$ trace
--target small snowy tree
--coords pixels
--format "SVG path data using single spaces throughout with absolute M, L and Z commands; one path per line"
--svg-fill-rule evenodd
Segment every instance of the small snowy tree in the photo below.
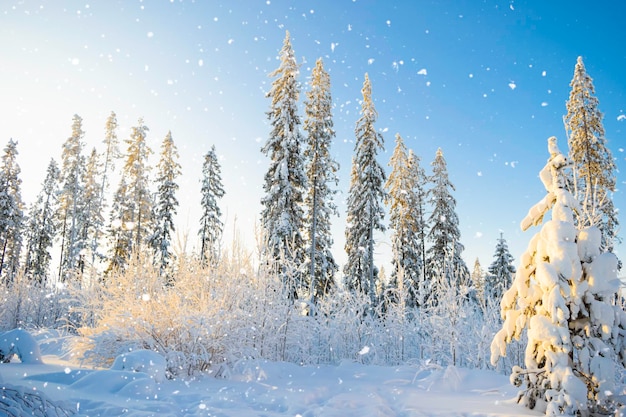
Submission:
M 497 244 L 494 256 L 494 260 L 488 269 L 488 273 L 485 278 L 485 291 L 488 298 L 499 300 L 507 289 L 510 287 L 515 272 L 515 268 L 513 264 L 513 257 L 510 253 L 506 241 L 501 234 Z
M 216 263 L 219 258 L 219 246 L 220 240 L 223 230 L 223 224 L 221 220 L 221 210 L 218 204 L 218 200 L 224 196 L 225 192 L 222 184 L 221 169 L 215 150 L 215 146 L 212 146 L 210 150 L 205 154 L 202 170 L 203 177 L 201 184 L 201 206 L 202 212 L 200 222 L 201 226 L 198 234 L 200 237 L 200 258 L 201 262 Z
M 374 231 L 385 231 L 383 221 L 384 215 L 383 202 L 385 195 L 384 187 L 386 176 L 383 167 L 377 162 L 376 157 L 379 151 L 384 149 L 384 141 L 382 135 L 376 130 L 374 125 L 378 116 L 372 100 L 371 83 L 366 73 L 362 90 L 363 98 L 361 106 L 361 116 L 356 123 L 355 132 L 356 139 L 355 148 L 355 155 L 352 162 L 351 180 L 347 204 L 347 220 L 345 249 L 349 258 L 344 268 L 345 284 L 348 289 L 361 291 L 369 297 L 372 307 L 376 306 L 376 283 L 378 274 L 374 262 Z
M 548 139 L 550 159 L 539 175 L 548 194 L 531 209 L 521 224 L 522 230 L 544 223 L 540 231 L 532 238 L 526 251 L 523 255 L 512 286 L 504 295 L 501 304 L 501 312 L 504 323 L 491 343 L 491 362 L 495 365 L 500 357 L 506 356 L 506 346 L 526 332 L 528 340 L 525 356 L 525 369 L 515 366 L 511 378 L 517 386 L 524 385 L 524 389 L 519 393 L 518 401 L 530 408 L 535 408 L 549 415 L 587 415 L 599 412 L 604 413 L 613 409 L 612 396 L 616 374 L 615 359 L 622 370 L 626 362 L 626 313 L 610 303 L 619 288 L 616 257 L 610 253 L 601 253 L 601 241 L 599 229 L 594 226 L 577 231 L 574 222 L 574 212 L 580 209 L 578 201 L 565 187 L 566 180 L 563 172 L 570 162 L 558 149 L 555 137 Z M 552 209 L 552 218 L 544 222 L 544 216 Z

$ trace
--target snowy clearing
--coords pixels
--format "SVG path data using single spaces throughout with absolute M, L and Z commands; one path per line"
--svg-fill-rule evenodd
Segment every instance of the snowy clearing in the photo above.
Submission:
M 22 364 L 16 357 L 13 362 L 0 364 L 0 378 L 4 387 L 14 393 L 43 393 L 48 401 L 48 410 L 60 416 L 60 408 L 82 416 L 226 416 L 471 416 L 535 416 L 540 414 L 524 408 L 515 403 L 516 388 L 510 385 L 507 377 L 491 371 L 470 370 L 454 368 L 440 369 L 421 366 L 369 366 L 347 361 L 337 366 L 298 366 L 293 364 L 259 361 L 238 363 L 226 378 L 203 377 L 192 380 L 167 380 L 158 384 L 145 373 L 120 370 L 93 369 L 81 367 L 79 358 L 71 358 L 64 349 L 68 337 L 60 337 L 54 332 L 43 332 L 34 337 L 40 342 L 44 364 Z M 0 402 L 0 414 L 6 411 L 6 402 Z M 56 409 L 50 408 L 50 404 L 57 405 Z

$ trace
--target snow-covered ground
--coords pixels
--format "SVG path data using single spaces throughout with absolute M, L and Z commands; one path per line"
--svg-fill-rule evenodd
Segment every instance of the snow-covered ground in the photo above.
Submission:
M 104 370 L 81 366 L 79 358 L 73 358 L 64 347 L 65 338 L 54 332 L 43 332 L 34 336 L 40 345 L 43 364 L 20 363 L 16 357 L 12 363 L 0 363 L 0 378 L 2 387 L 17 387 L 22 393 L 43 392 L 51 403 L 85 416 L 300 416 L 360 416 L 517 416 L 540 415 L 518 405 L 514 400 L 517 389 L 509 384 L 507 377 L 490 371 L 470 370 L 453 368 L 441 369 L 407 365 L 389 367 L 371 366 L 348 362 L 335 366 L 299 366 L 288 363 L 258 362 L 238 363 L 225 378 L 204 377 L 191 380 L 170 380 L 155 382 L 146 374 L 117 368 Z M 46 416 L 64 415 L 57 409 L 49 408 Z M 0 415 L 18 415 L 9 413 L 0 399 Z

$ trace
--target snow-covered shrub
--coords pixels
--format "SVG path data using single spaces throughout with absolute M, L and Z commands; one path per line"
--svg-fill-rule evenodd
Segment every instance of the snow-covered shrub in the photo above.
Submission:
M 0 387 L 0 414 L 9 417 L 68 417 L 74 415 L 75 411 L 51 400 L 43 393 L 39 391 L 34 391 L 25 387 L 15 386 L 3 383 Z
M 16 355 L 22 363 L 31 364 L 41 364 L 43 363 L 38 343 L 30 333 L 22 329 L 14 329 L 0 334 L 0 361 L 9 361 L 13 355 Z
M 68 315 L 69 307 L 69 294 L 62 288 L 51 288 L 46 283 L 42 284 L 25 277 L 22 273 L 18 273 L 13 280 L 0 285 L 0 302 L 3 306 L 0 310 L 0 329 L 10 329 L 18 327 L 31 328 L 40 328 L 44 327 L 57 328 L 65 325 Z
M 544 411 L 549 415 L 586 415 L 597 412 L 610 412 L 614 406 L 611 402 L 616 374 L 614 365 L 616 358 L 620 368 L 625 365 L 626 312 L 611 303 L 619 287 L 617 279 L 617 260 L 612 253 L 600 253 L 600 233 L 593 227 L 577 231 L 574 225 L 573 211 L 578 209 L 578 202 L 564 187 L 563 169 L 569 163 L 557 148 L 556 140 L 553 136 L 548 142 L 550 159 L 539 175 L 547 191 L 546 197 L 530 209 L 522 224 L 523 231 L 533 225 L 543 225 L 540 231 L 531 239 L 511 287 L 504 295 L 501 304 L 504 323 L 494 338 L 491 348 L 491 359 L 494 364 L 500 356 L 506 355 L 507 344 L 520 337 L 525 329 L 528 340 L 525 356 L 525 369 L 514 367 L 511 379 L 517 386 L 525 386 L 519 395 L 519 401 L 529 407 Z M 544 215 L 552 209 L 552 219 L 543 222 Z

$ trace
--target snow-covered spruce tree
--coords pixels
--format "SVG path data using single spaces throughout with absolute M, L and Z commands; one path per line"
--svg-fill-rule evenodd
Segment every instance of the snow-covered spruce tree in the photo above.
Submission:
M 369 297 L 373 309 L 377 303 L 376 284 L 378 272 L 374 263 L 374 232 L 386 230 L 383 222 L 384 214 L 383 201 L 386 195 L 384 188 L 386 177 L 384 170 L 376 159 L 378 152 L 384 149 L 383 135 L 376 131 L 375 124 L 378 115 L 372 100 L 371 85 L 367 72 L 362 89 L 363 99 L 361 106 L 361 117 L 357 120 L 355 130 L 355 154 L 352 161 L 351 180 L 347 202 L 347 219 L 345 248 L 348 258 L 344 270 L 345 287 L 349 290 L 360 290 Z
M 418 276 L 416 296 L 414 305 L 419 306 L 423 304 L 427 293 L 425 288 L 426 268 L 426 243 L 429 226 L 426 221 L 426 202 L 427 194 L 426 185 L 428 179 L 424 170 L 421 165 L 420 157 L 415 154 L 412 150 L 409 150 L 408 159 L 408 165 L 410 176 L 413 180 L 413 191 L 410 196 L 410 205 L 415 213 L 414 216 L 416 220 L 417 234 L 417 254 L 419 258 L 420 270 Z
M 48 275 L 51 262 L 51 250 L 58 231 L 58 222 L 55 214 L 57 210 L 58 200 L 60 170 L 55 160 L 51 159 L 47 169 L 46 176 L 42 185 L 42 189 L 33 205 L 29 211 L 26 233 L 26 251 L 24 267 L 24 274 L 29 277 L 39 284 L 43 283 Z
M 24 220 L 23 205 L 21 194 L 21 181 L 19 177 L 21 170 L 17 162 L 17 142 L 10 139 L 2 154 L 0 169 L 0 277 L 5 283 L 13 280 L 20 266 L 20 257 L 22 245 L 22 237 Z
M 218 204 L 218 199 L 221 199 L 225 194 L 222 182 L 221 173 L 221 167 L 215 151 L 215 146 L 213 146 L 205 155 L 202 169 L 201 194 L 201 208 L 202 212 L 200 222 L 201 226 L 198 233 L 200 240 L 200 259 L 202 263 L 215 264 L 219 259 L 219 249 L 220 241 L 223 231 L 223 223 L 221 220 L 221 210 Z
M 85 158 L 82 152 L 84 145 L 83 141 L 84 133 L 82 129 L 82 118 L 75 113 L 72 124 L 72 134 L 64 143 L 62 147 L 60 180 L 61 186 L 59 197 L 59 208 L 57 215 L 60 223 L 61 241 L 61 251 L 58 275 L 61 281 L 65 281 L 76 268 L 83 242 L 79 238 L 79 232 L 82 226 L 81 222 L 84 218 L 81 212 L 83 202 L 84 186 L 83 182 L 85 169 Z
M 427 251 L 427 269 L 430 291 L 429 297 L 431 303 L 437 304 L 437 293 L 438 287 L 446 288 L 451 285 L 459 287 L 463 285 L 468 285 L 470 275 L 467 267 L 461 256 L 464 247 L 460 242 L 459 220 L 456 211 L 456 201 L 452 195 L 454 187 L 449 179 L 446 162 L 441 149 L 438 149 L 435 159 L 432 163 L 433 173 L 429 180 L 432 185 L 427 194 L 432 211 L 428 221 L 430 228 L 427 238 L 432 244 Z
M 616 184 L 616 165 L 608 147 L 602 120 L 603 115 L 598 108 L 598 100 L 595 96 L 595 90 L 591 78 L 586 72 L 582 57 L 578 57 L 573 76 L 569 98 L 566 104 L 567 114 L 564 119 L 568 139 L 569 151 L 569 157 L 573 164 L 573 180 L 570 189 L 581 205 L 581 210 L 575 214 L 575 219 L 579 227 L 595 225 L 602 231 L 602 248 L 612 252 L 618 229 L 617 209 L 614 207 L 611 195 L 615 190 Z
M 181 165 L 177 162 L 179 155 L 169 130 L 166 136 L 162 143 L 160 159 L 157 167 L 158 171 L 156 180 L 157 188 L 156 204 L 154 212 L 154 224 L 153 233 L 149 239 L 149 243 L 152 248 L 155 258 L 155 262 L 162 274 L 166 272 L 170 266 L 171 261 L 174 256 L 170 248 L 171 245 L 172 233 L 175 229 L 174 222 L 174 218 L 179 203 L 176 198 L 175 194 L 179 187 L 176 181 L 177 177 L 181 174 Z
M 310 282 L 310 296 L 313 304 L 317 298 L 325 296 L 334 287 L 334 276 L 338 268 L 331 251 L 333 240 L 331 232 L 331 216 L 338 216 L 338 211 L 333 199 L 338 181 L 336 173 L 340 167 L 330 154 L 330 148 L 335 135 L 333 128 L 332 107 L 332 101 L 329 75 L 324 69 L 321 57 L 312 71 L 310 85 L 311 87 L 306 96 L 304 129 L 307 133 L 307 145 L 304 151 L 304 155 L 306 162 L 306 173 L 309 186 L 305 197 L 306 215 L 304 223 L 308 232 L 307 264 Z
M 392 237 L 393 267 L 390 280 L 390 287 L 398 289 L 400 294 L 405 294 L 406 300 L 398 300 L 410 307 L 418 305 L 422 266 L 422 256 L 419 235 L 422 225 L 419 218 L 420 212 L 419 207 L 414 206 L 419 202 L 416 183 L 419 179 L 412 170 L 407 149 L 401 136 L 397 133 L 395 148 L 389 163 L 391 170 L 385 186 L 388 192 L 385 201 L 389 207 L 390 222 L 389 226 L 393 231 Z
M 500 300 L 505 291 L 510 287 L 515 272 L 515 268 L 513 264 L 514 260 L 513 256 L 510 253 L 506 241 L 501 234 L 498 241 L 494 255 L 494 260 L 488 269 L 488 273 L 485 278 L 485 291 L 488 298 Z
M 297 110 L 297 105 L 301 87 L 297 79 L 299 71 L 288 31 L 280 54 L 280 66 L 269 75 L 276 78 L 266 96 L 271 99 L 271 107 L 267 114 L 272 128 L 268 139 L 261 150 L 271 161 L 265 177 L 264 189 L 265 195 L 262 199 L 261 223 L 267 242 L 262 250 L 264 259 L 271 273 L 278 274 L 285 287 L 286 294 L 291 298 L 298 298 L 298 292 L 308 291 L 309 286 L 302 271 L 287 271 L 287 265 L 301 266 L 304 262 L 304 241 L 302 236 L 303 224 L 303 195 L 306 183 L 302 150 L 304 139 L 300 129 L 301 122 Z
M 110 247 L 111 253 L 107 272 L 119 268 L 124 269 L 130 255 L 134 252 L 138 253 L 148 237 L 150 236 L 153 225 L 152 220 L 152 209 L 153 203 L 149 188 L 149 180 L 148 175 L 150 170 L 148 159 L 152 151 L 148 145 L 146 137 L 149 130 L 141 117 L 137 126 L 132 127 L 130 138 L 125 140 L 128 146 L 120 183 L 113 199 L 110 228 Z
M 540 176 L 548 194 L 531 209 L 521 224 L 522 230 L 543 223 L 541 231 L 532 238 L 522 258 L 511 288 L 505 293 L 501 302 L 501 313 L 504 323 L 492 341 L 491 350 L 491 362 L 495 365 L 499 358 L 506 355 L 506 346 L 526 332 L 528 340 L 525 356 L 525 369 L 515 366 L 510 380 L 518 386 L 524 386 L 518 397 L 519 402 L 550 415 L 586 415 L 609 412 L 613 407 L 611 396 L 615 392 L 616 360 L 622 370 L 626 362 L 626 313 L 611 302 L 619 288 L 617 276 L 617 258 L 610 252 L 601 253 L 601 233 L 597 227 L 591 226 L 578 231 L 574 224 L 574 212 L 580 208 L 578 201 L 565 187 L 566 182 L 564 171 L 570 162 L 558 149 L 555 136 L 547 140 L 550 157 Z M 544 217 L 552 209 L 551 219 L 544 222 Z
M 83 249 L 78 253 L 77 269 L 85 280 L 85 267 L 89 265 L 90 279 L 94 280 L 95 266 L 92 261 L 98 251 L 98 241 L 97 237 L 104 225 L 103 209 L 102 205 L 100 180 L 99 176 L 101 165 L 97 151 L 94 147 L 87 160 L 83 181 L 84 186 L 83 191 L 81 210 L 81 222 L 79 232 L 79 240 Z

